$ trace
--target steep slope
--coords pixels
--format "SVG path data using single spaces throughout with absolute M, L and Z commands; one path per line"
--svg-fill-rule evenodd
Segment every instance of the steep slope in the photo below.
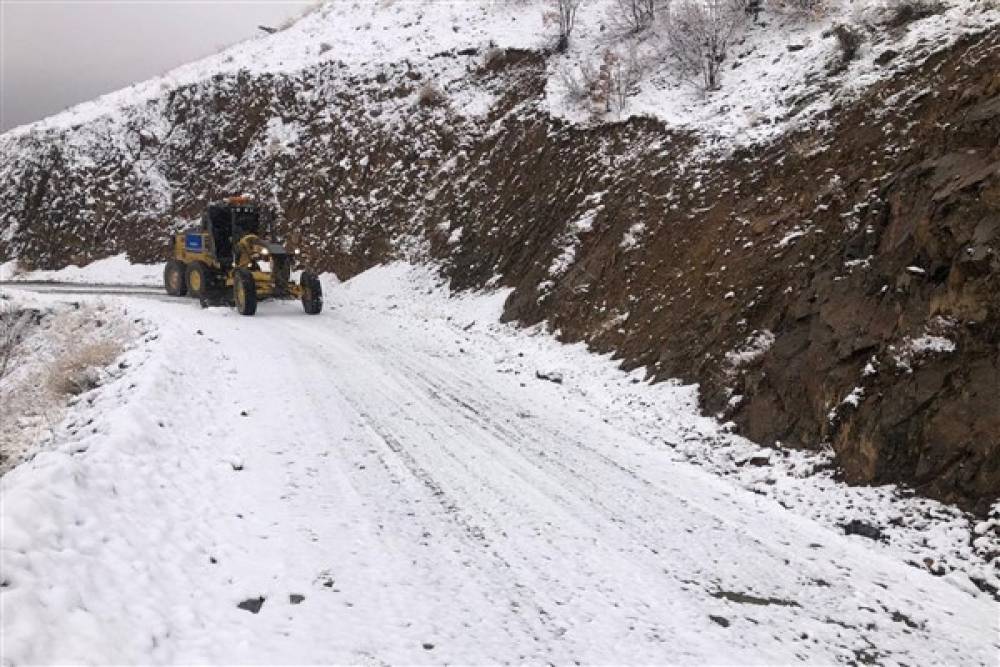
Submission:
M 582 340 L 662 379 L 676 376 L 702 383 L 704 405 L 757 440 L 810 447 L 832 445 L 849 479 L 865 482 L 907 481 L 924 493 L 984 512 L 1000 493 L 1000 359 L 997 286 L 1000 207 L 996 137 L 1000 127 L 1000 15 L 982 3 L 952 3 L 946 13 L 898 26 L 879 25 L 858 61 L 836 66 L 837 40 L 825 34 L 846 12 L 815 21 L 786 16 L 750 29 L 735 56 L 731 87 L 709 97 L 669 82 L 666 69 L 649 76 L 633 99 L 634 109 L 651 115 L 619 121 L 565 103 L 558 74 L 606 48 L 600 25 L 610 3 L 596 3 L 581 15 L 580 35 L 565 54 L 544 53 L 545 36 L 537 4 L 395 3 L 372 9 L 335 2 L 284 34 L 256 41 L 106 100 L 0 137 L 6 159 L 0 169 L 0 257 L 48 268 L 128 251 L 136 261 L 162 258 L 168 233 L 194 219 L 205 201 L 229 191 L 257 192 L 278 209 L 280 228 L 300 242 L 314 265 L 346 277 L 393 257 L 438 258 L 456 287 L 513 286 L 505 316 L 532 324 L 545 319 L 567 340 Z

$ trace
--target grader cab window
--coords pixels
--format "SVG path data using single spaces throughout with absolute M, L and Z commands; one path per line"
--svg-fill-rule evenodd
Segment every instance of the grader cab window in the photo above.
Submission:
M 259 208 L 255 206 L 240 206 L 231 208 L 234 240 L 238 241 L 243 235 L 249 234 L 260 235 L 262 231 L 261 217 Z
M 260 207 L 255 205 L 243 205 L 237 206 L 222 204 L 211 204 L 203 216 L 203 228 L 211 233 L 214 244 L 216 257 L 222 262 L 227 264 L 233 260 L 235 246 L 243 236 L 248 234 L 261 235 L 263 231 L 262 217 Z

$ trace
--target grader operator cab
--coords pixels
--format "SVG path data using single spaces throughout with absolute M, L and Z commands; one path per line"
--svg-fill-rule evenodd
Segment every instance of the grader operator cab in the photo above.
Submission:
M 201 225 L 178 234 L 174 238 L 172 259 L 166 263 L 164 281 L 167 293 L 173 296 L 189 295 L 207 301 L 220 301 L 233 303 L 241 315 L 254 315 L 259 301 L 266 299 L 300 299 L 307 314 L 318 314 L 322 309 L 323 302 L 320 282 L 314 273 L 303 270 L 297 283 L 290 278 L 299 261 L 300 254 L 298 249 L 291 253 L 282 244 L 268 239 L 270 235 L 264 209 L 247 197 L 231 197 L 211 204 L 203 215 Z

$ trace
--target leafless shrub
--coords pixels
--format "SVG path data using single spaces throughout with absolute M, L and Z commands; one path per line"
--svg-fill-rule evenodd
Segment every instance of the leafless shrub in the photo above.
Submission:
M 764 0 L 733 0 L 733 4 L 739 9 L 743 11 L 748 17 L 752 17 L 755 24 L 758 20 L 759 16 L 764 10 Z
M 97 302 L 80 304 L 75 306 L 59 305 L 39 310 L 27 308 L 29 321 L 5 376 L 0 383 L 0 423 L 7 427 L 0 430 L 0 475 L 32 454 L 47 434 L 51 433 L 68 409 L 67 397 L 80 394 L 100 384 L 105 379 L 105 370 L 140 332 L 141 328 L 125 308 Z M 120 367 L 107 369 L 107 377 L 119 375 Z
M 864 41 L 864 33 L 858 28 L 842 24 L 839 24 L 833 28 L 833 35 L 837 40 L 837 44 L 839 48 L 839 58 L 833 67 L 834 72 L 840 71 L 847 67 L 848 64 L 856 58 L 859 50 Z
M 21 340 L 32 316 L 30 312 L 16 307 L 8 302 L 0 302 L 0 378 L 5 376 L 17 345 Z
M 584 61 L 574 70 L 568 67 L 564 67 L 558 72 L 565 88 L 568 99 L 576 105 L 582 105 L 587 103 L 592 99 L 593 93 L 597 86 L 598 76 L 598 70 L 589 61 Z
M 808 159 L 814 157 L 822 152 L 825 147 L 823 135 L 819 132 L 814 130 L 803 133 L 797 136 L 791 141 L 790 148 L 791 152 L 801 159 Z
M 617 11 L 614 18 L 624 26 L 628 32 L 635 34 L 640 33 L 652 25 L 656 17 L 657 9 L 668 5 L 669 0 L 617 0 Z
M 635 94 L 643 73 L 643 67 L 633 48 L 624 57 L 611 49 L 605 49 L 600 65 L 596 67 L 588 61 L 581 63 L 575 72 L 566 68 L 560 72 L 569 100 L 578 106 L 589 107 L 592 114 L 599 115 L 614 111 L 621 113 L 628 108 L 628 98 Z
M 721 70 L 731 44 L 745 27 L 747 15 L 737 2 L 730 0 L 681 0 L 671 5 L 666 27 L 665 47 L 668 58 L 674 62 L 681 77 L 707 91 L 717 90 L 721 85 Z
M 446 103 L 447 99 L 445 94 L 435 82 L 431 81 L 427 81 L 417 90 L 417 105 L 424 107 L 437 107 L 442 106 Z
M 891 9 L 886 24 L 891 28 L 900 28 L 913 22 L 944 12 L 947 7 L 939 0 L 898 0 Z
M 825 10 L 828 4 L 828 0 L 771 0 L 768 4 L 775 8 L 789 10 L 804 13 L 820 13 Z
M 505 50 L 496 46 L 492 46 L 487 49 L 483 57 L 483 67 L 487 70 L 493 70 L 498 69 L 498 67 L 505 55 Z
M 280 23 L 276 31 L 283 31 L 288 29 L 307 16 L 319 10 L 323 5 L 322 0 L 314 0 L 311 4 L 307 6 L 300 12 L 286 19 Z
M 557 26 L 558 36 L 555 50 L 559 53 L 565 52 L 568 47 L 571 34 L 575 25 L 576 13 L 583 0 L 550 0 L 549 8 L 543 14 L 544 23 Z
M 601 80 L 605 101 L 605 110 L 621 113 L 627 109 L 629 97 L 635 94 L 642 77 L 643 69 L 634 49 L 623 57 L 610 50 L 606 51 L 601 71 Z
M 49 388 L 58 395 L 78 395 L 99 386 L 99 369 L 110 364 L 122 351 L 120 343 L 109 341 L 100 341 L 69 350 L 51 367 L 48 383 Z

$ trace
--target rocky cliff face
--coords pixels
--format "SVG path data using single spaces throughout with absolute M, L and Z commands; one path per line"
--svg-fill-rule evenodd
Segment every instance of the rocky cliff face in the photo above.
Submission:
M 393 257 L 435 258 L 458 289 L 504 284 L 516 288 L 507 305 L 507 317 L 528 323 L 548 320 L 565 340 L 585 340 L 596 350 L 615 353 L 627 367 L 645 366 L 656 379 L 675 377 L 700 382 L 706 409 L 734 422 L 752 439 L 789 446 L 833 446 L 847 479 L 867 483 L 906 482 L 920 492 L 984 512 L 1000 495 L 1000 96 L 1000 32 L 993 30 L 970 37 L 829 113 L 818 129 L 787 135 L 767 145 L 719 154 L 707 150 L 698 137 L 643 118 L 585 128 L 551 117 L 544 108 L 545 57 L 532 51 L 444 52 L 438 58 L 468 61 L 468 72 L 444 96 L 483 93 L 492 100 L 487 113 L 469 118 L 416 93 L 431 80 L 427 70 L 405 61 L 362 77 L 332 60 L 293 74 L 223 73 L 79 126 L 17 133 L 3 138 L 5 164 L 0 170 L 0 256 L 47 269 L 124 252 L 140 262 L 163 258 L 170 233 L 195 219 L 206 201 L 234 191 L 254 192 L 276 207 L 280 233 L 298 238 L 312 264 L 345 278 Z

